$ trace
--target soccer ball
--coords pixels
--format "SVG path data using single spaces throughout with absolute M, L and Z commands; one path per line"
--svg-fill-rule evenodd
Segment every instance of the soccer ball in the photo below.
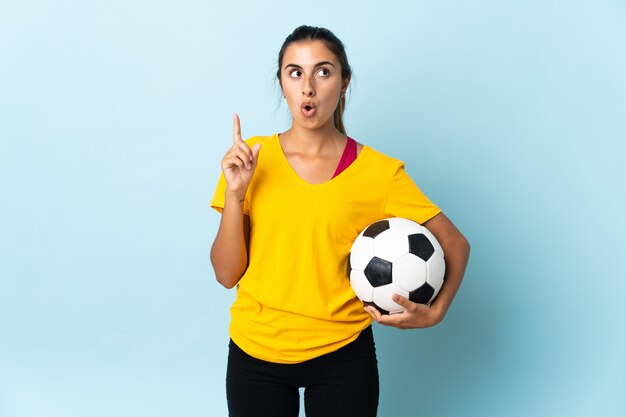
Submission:
M 402 295 L 417 303 L 430 304 L 435 298 L 442 287 L 445 270 L 444 253 L 439 243 L 429 230 L 415 222 L 404 218 L 388 218 L 371 224 L 357 236 L 350 250 L 348 268 L 351 285 L 358 298 L 368 305 L 372 305 L 384 314 L 403 312 L 404 308 L 393 301 L 391 297 L 394 293 Z

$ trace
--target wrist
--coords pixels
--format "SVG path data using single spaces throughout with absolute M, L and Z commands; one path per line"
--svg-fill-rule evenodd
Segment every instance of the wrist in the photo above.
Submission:
M 432 326 L 436 325 L 442 321 L 446 313 L 446 309 L 442 308 L 441 304 L 435 303 L 434 303 L 430 305 L 431 313 Z
M 228 188 L 225 192 L 225 200 L 231 203 L 242 204 L 244 204 L 243 203 L 245 199 L 245 192 L 243 192 L 232 190 L 228 190 Z

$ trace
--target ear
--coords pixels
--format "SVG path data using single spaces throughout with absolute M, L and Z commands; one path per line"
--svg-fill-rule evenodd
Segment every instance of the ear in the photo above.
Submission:
M 282 85 L 282 81 L 279 77 L 278 79 L 278 83 L 281 91 L 281 96 L 285 97 L 285 93 Z
M 351 75 L 350 75 L 342 81 L 342 90 L 347 91 L 347 89 L 351 79 Z

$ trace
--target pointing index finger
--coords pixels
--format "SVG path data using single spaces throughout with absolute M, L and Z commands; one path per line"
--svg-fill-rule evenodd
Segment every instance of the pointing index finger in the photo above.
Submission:
M 236 143 L 239 141 L 243 141 L 241 134 L 240 120 L 238 114 L 235 113 L 233 117 L 233 142 Z

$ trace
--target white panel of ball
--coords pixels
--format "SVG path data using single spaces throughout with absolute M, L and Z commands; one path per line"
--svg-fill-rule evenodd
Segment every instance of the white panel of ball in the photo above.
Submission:
M 424 228 L 417 223 L 407 219 L 403 218 L 390 218 L 386 220 L 388 221 L 391 229 L 399 232 L 404 234 L 408 236 L 409 235 L 417 233 L 422 233 Z
M 373 288 L 362 271 L 357 270 L 353 269 L 350 273 L 350 282 L 352 287 L 358 298 L 365 302 L 369 302 L 373 301 Z
M 427 263 L 420 258 L 408 253 L 393 263 L 392 278 L 393 283 L 405 290 L 410 292 L 418 288 L 424 284 L 428 273 L 427 268 Z
M 445 262 L 443 256 L 436 251 L 426 264 L 427 270 L 427 280 L 429 284 L 436 290 L 433 296 L 430 301 L 431 303 L 439 292 L 443 284 L 445 271 Z
M 443 258 L 444 253 L 438 241 L 435 237 L 427 228 L 423 227 L 421 227 L 422 231 L 422 233 L 426 235 L 429 239 L 434 248 L 436 253 L 440 254 Z
M 374 245 L 374 254 L 378 257 L 390 262 L 394 261 L 403 255 L 409 253 L 409 242 L 406 235 L 393 229 L 389 229 L 380 234 L 373 239 Z
M 385 310 L 391 313 L 398 313 L 404 311 L 404 307 L 394 302 L 391 298 L 393 294 L 398 294 L 408 298 L 409 295 L 408 292 L 400 288 L 393 284 L 389 284 L 383 286 L 374 288 L 373 295 L 373 301 L 376 305 Z
M 374 240 L 367 238 L 362 238 L 362 235 L 360 235 L 355 241 L 350 253 L 350 262 L 351 268 L 362 271 L 364 270 L 371 259 L 374 255 Z

